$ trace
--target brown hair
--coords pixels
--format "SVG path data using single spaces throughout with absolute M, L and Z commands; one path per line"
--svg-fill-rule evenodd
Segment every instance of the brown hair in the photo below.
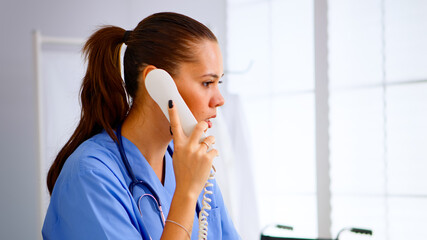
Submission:
M 202 40 L 218 41 L 213 33 L 205 26 L 192 18 L 177 13 L 165 12 L 151 15 L 140 22 L 132 32 L 127 32 L 121 28 L 113 26 L 105 26 L 96 31 L 88 40 L 83 48 L 83 52 L 88 63 L 87 70 L 81 86 L 81 105 L 82 105 L 80 122 L 71 137 L 58 154 L 48 173 L 47 180 L 47 186 L 51 195 L 57 179 L 67 158 L 74 152 L 81 143 L 105 129 L 112 139 L 118 141 L 113 131 L 125 118 L 131 106 L 127 99 L 134 100 L 138 87 L 138 77 L 141 71 L 149 64 L 168 71 L 172 76 L 176 75 L 179 63 L 193 61 L 193 47 Z M 120 54 L 121 47 L 125 40 L 127 47 L 124 57 L 124 71 L 125 85 L 121 77 Z

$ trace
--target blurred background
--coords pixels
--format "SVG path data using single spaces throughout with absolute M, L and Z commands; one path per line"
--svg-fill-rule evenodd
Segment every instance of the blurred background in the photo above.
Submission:
M 360 239 L 392 240 L 413 239 L 427 239 L 427 232 L 423 230 L 427 222 L 427 90 L 427 0 L 220 0 L 176 1 L 170 0 L 148 1 L 144 0 L 102 1 L 1 0 L 0 5 L 0 24 L 1 28 L 0 85 L 0 239 L 41 239 L 41 227 L 49 199 L 45 185 L 45 174 L 56 153 L 74 129 L 79 116 L 78 90 L 86 67 L 80 52 L 83 43 L 98 26 L 115 25 L 130 30 L 141 20 L 151 14 L 162 11 L 174 11 L 193 17 L 206 25 L 217 35 L 224 56 L 225 76 L 222 88 L 226 101 L 213 130 L 222 156 L 217 160 L 217 179 L 237 228 L 245 240 L 259 239 L 262 231 L 265 235 L 332 238 L 344 227 L 358 227 L 374 230 L 373 236 L 361 236 Z M 293 225 L 293 231 L 267 227 L 273 224 Z M 342 238 L 355 239 L 350 233 Z

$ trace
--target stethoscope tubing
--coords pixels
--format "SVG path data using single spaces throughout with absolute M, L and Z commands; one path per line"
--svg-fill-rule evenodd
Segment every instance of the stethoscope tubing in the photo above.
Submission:
M 161 202 L 159 197 L 152 187 L 146 182 L 142 180 L 138 180 L 135 175 L 130 165 L 125 152 L 122 140 L 121 129 L 121 125 L 120 125 L 117 130 L 118 146 L 121 157 L 123 162 L 130 177 L 132 182 L 130 183 L 129 188 L 130 191 L 133 196 L 133 190 L 136 185 L 141 184 L 148 188 L 149 191 L 153 194 L 156 201 L 158 202 L 159 206 L 162 206 Z
M 139 184 L 145 186 L 152 194 L 144 194 L 139 197 L 137 205 L 142 218 L 142 212 L 140 206 L 140 202 L 143 197 L 147 196 L 151 198 L 155 201 L 162 220 L 163 226 L 164 228 L 165 224 L 165 218 L 163 213 L 162 206 L 160 199 L 158 195 L 150 185 L 146 182 L 142 180 L 138 180 L 135 175 L 130 165 L 124 149 L 122 138 L 121 131 L 122 124 L 120 124 L 117 129 L 116 134 L 118 142 L 116 142 L 120 154 L 122 159 L 123 164 L 124 164 L 128 174 L 131 179 L 131 183 L 129 185 L 129 191 L 133 197 L 133 188 Z M 148 232 L 146 226 L 142 221 L 143 230 L 141 231 L 143 239 L 152 239 Z M 198 217 L 201 210 L 199 205 L 197 202 L 196 207 L 196 211 Z M 172 150 L 168 145 L 168 151 L 172 158 L 173 152 Z

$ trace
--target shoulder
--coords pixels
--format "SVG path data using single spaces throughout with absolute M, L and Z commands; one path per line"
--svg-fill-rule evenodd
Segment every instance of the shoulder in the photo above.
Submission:
M 120 156 L 114 147 L 115 143 L 101 133 L 82 143 L 67 160 L 55 185 L 43 228 L 43 236 L 54 239 L 66 236 L 70 239 L 138 239 L 139 235 L 136 215 L 134 209 L 133 199 L 129 192 L 122 172 L 123 168 L 118 161 Z
M 125 181 L 122 171 L 120 156 L 115 142 L 114 142 L 105 131 L 92 137 L 81 144 L 70 156 L 66 161 L 62 169 L 59 177 L 57 181 L 57 184 L 65 183 L 85 179 L 85 181 L 100 181 L 96 178 L 108 178 L 113 182 L 119 183 L 121 186 Z M 87 177 L 91 175 L 91 179 Z
M 117 147 L 115 143 L 105 131 L 96 135 L 87 140 L 81 144 L 67 160 L 66 163 L 67 164 L 76 166 L 78 171 L 102 170 L 114 168 L 118 165 L 118 160 L 120 160 L 120 155 L 118 151 Z
M 68 217 L 73 216 L 79 219 L 78 215 L 96 209 L 102 209 L 102 213 L 113 206 L 115 208 L 124 203 L 130 210 L 132 205 L 123 171 L 123 166 L 120 165 L 120 155 L 114 147 L 115 143 L 108 135 L 103 132 L 89 139 L 80 145 L 66 161 L 56 182 L 52 193 L 50 207 L 52 212 L 61 213 L 67 215 Z M 97 219 L 97 216 L 92 216 L 91 219 Z M 94 201 L 98 204 L 93 205 Z M 120 203 L 115 206 L 114 203 Z M 75 204 L 78 203 L 78 208 Z

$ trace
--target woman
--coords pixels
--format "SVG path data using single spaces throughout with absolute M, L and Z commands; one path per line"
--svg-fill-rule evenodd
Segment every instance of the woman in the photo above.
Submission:
M 206 150 L 216 141 L 212 135 L 199 142 L 200 137 L 212 124 L 210 120 L 216 116 L 216 108 L 224 105 L 224 100 L 218 89 L 223 73 L 222 56 L 215 36 L 207 27 L 193 19 L 176 13 L 159 13 L 150 16 L 140 22 L 132 32 L 113 26 L 103 27 L 92 35 L 85 45 L 84 52 L 89 62 L 81 90 L 82 112 L 80 122 L 72 136 L 59 153 L 49 171 L 47 183 L 51 199 L 42 232 L 44 239 L 197 239 L 199 234 L 198 214 L 202 208 L 203 188 L 210 174 L 213 160 L 218 153 L 216 149 Z M 173 77 L 181 95 L 198 122 L 190 137 L 183 133 L 173 101 L 169 101 L 170 123 L 147 92 L 144 83 L 146 75 L 155 68 L 165 69 Z M 212 209 L 207 211 L 208 239 L 240 239 L 224 205 L 220 190 L 214 180 L 208 180 L 213 183 L 210 205 Z M 124 60 L 125 85 L 121 77 L 120 50 L 123 43 L 127 44 Z M 136 180 L 145 182 L 131 187 L 133 179 L 125 163 L 125 157 Z

